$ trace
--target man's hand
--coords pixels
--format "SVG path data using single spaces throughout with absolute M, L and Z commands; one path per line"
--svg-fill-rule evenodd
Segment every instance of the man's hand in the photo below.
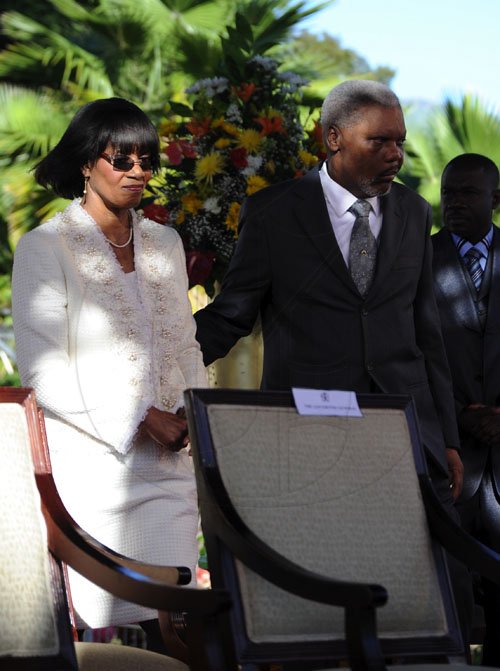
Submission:
M 145 418 L 142 423 L 145 430 L 152 439 L 160 445 L 172 451 L 178 451 L 187 445 L 189 441 L 188 434 L 187 423 L 185 419 L 178 415 L 152 407 L 148 411 Z
M 453 499 L 456 500 L 460 495 L 462 490 L 464 469 L 461 459 L 456 449 L 446 448 L 446 455 L 449 475 L 451 483 L 452 493 Z

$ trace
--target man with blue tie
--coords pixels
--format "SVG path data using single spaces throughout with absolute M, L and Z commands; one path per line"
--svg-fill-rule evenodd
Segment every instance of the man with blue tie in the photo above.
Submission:
M 436 297 L 441 319 L 442 331 L 452 376 L 456 411 L 460 434 L 461 454 L 464 465 L 464 485 L 457 507 L 465 528 L 496 551 L 500 551 L 500 232 L 492 223 L 492 211 L 500 204 L 499 169 L 490 159 L 478 154 L 461 154 L 448 163 L 443 172 L 441 184 L 441 205 L 444 228 L 432 237 L 434 253 L 433 266 Z M 483 665 L 500 666 L 500 587 L 482 580 L 486 635 L 483 648 Z

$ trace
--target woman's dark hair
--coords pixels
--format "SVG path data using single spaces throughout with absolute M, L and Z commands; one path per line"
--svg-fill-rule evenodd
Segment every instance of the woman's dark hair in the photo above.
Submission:
M 51 188 L 58 195 L 65 198 L 74 198 L 83 194 L 84 182 L 82 168 L 87 165 L 93 165 L 110 144 L 116 153 L 127 154 L 135 152 L 139 154 L 150 154 L 152 161 L 152 167 L 155 172 L 159 169 L 159 138 L 156 129 L 145 113 L 133 103 L 121 98 L 99 99 L 85 105 L 76 113 L 58 144 L 37 165 L 34 172 L 36 181 L 46 188 Z

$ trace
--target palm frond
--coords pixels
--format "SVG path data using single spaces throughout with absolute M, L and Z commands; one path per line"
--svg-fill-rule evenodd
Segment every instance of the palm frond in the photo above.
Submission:
M 29 160 L 34 160 L 46 154 L 60 138 L 69 121 L 69 117 L 53 97 L 48 94 L 6 84 L 0 84 L 0 158 L 4 163 L 7 159 L 11 162 L 23 157 Z
M 113 95 L 113 88 L 106 74 L 102 61 L 61 34 L 28 17 L 16 12 L 6 12 L 3 17 L 4 32 L 17 40 L 0 53 L 0 76 L 10 76 L 23 70 L 31 71 L 36 70 L 47 78 L 47 70 L 51 71 L 53 76 L 60 80 L 56 83 L 63 87 L 72 79 L 82 88 L 91 88 L 106 96 Z

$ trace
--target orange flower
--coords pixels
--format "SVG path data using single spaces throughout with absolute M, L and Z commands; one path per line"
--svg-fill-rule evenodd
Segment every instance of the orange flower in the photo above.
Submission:
M 201 207 L 203 203 L 194 192 L 189 192 L 181 198 L 182 205 L 184 210 L 185 211 L 192 214 L 196 214 Z
M 314 125 L 312 129 L 306 131 L 308 136 L 318 145 L 321 146 L 323 143 L 322 127 L 320 122 L 318 120 L 314 120 Z
M 246 104 L 255 91 L 257 87 L 253 82 L 249 83 L 242 83 L 239 87 L 233 86 L 232 89 L 237 96 Z
M 261 135 L 268 135 L 272 133 L 279 133 L 286 134 L 286 130 L 282 127 L 283 120 L 281 116 L 277 115 L 278 116 L 266 117 L 263 116 L 255 118 L 255 122 L 262 127 Z
M 241 206 L 239 202 L 233 202 L 230 206 L 225 222 L 226 227 L 234 233 L 236 239 L 238 232 L 238 224 L 239 214 Z
M 192 121 L 186 124 L 187 129 L 196 137 L 202 137 L 210 131 L 211 121 L 212 120 L 208 117 L 200 120 L 193 118 Z

